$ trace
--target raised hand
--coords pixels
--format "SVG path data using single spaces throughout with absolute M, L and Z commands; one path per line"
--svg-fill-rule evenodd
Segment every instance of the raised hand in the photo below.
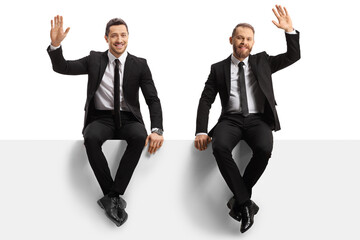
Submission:
M 281 5 L 275 5 L 276 9 L 275 11 L 274 7 L 272 10 L 277 18 L 278 20 L 278 22 L 274 21 L 274 20 L 272 21 L 277 27 L 286 31 L 286 32 L 290 32 L 294 30 L 292 25 L 292 21 L 288 13 L 286 7 L 282 8 Z
M 65 31 L 64 33 L 63 28 L 63 17 L 58 15 L 54 17 L 54 20 L 51 20 L 51 32 L 50 30 L 51 44 L 52 46 L 56 47 L 60 46 L 60 45 L 63 40 L 67 35 L 70 29 L 70 27 L 68 27 Z

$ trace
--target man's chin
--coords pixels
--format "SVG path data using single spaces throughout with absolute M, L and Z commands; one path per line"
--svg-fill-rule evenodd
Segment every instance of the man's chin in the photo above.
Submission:
M 244 54 L 246 53 L 239 53 L 241 54 L 237 53 L 236 56 L 236 57 L 240 59 L 244 59 L 248 57 L 249 55 L 249 53 Z
M 121 55 L 125 52 L 126 48 L 120 50 L 118 49 L 113 49 L 112 51 L 117 55 Z

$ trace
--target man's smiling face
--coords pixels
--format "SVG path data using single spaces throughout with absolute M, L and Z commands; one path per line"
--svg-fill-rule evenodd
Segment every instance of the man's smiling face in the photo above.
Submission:
M 105 39 L 109 46 L 109 51 L 117 58 L 119 58 L 125 51 L 127 47 L 128 39 L 128 33 L 127 29 L 125 25 L 114 25 L 110 27 L 108 36 L 105 36 Z
M 242 61 L 247 57 L 249 56 L 251 51 L 254 44 L 254 33 L 251 28 L 245 27 L 237 27 L 235 32 L 233 36 L 231 37 L 230 38 L 230 44 L 232 44 L 233 48 L 233 54 L 238 60 Z

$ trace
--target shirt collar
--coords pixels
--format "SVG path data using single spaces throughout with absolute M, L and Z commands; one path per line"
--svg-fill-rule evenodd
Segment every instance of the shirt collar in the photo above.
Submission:
M 240 63 L 240 59 L 239 61 L 232 53 L 231 58 L 232 63 L 236 65 L 236 66 Z M 247 57 L 243 60 L 245 66 L 249 66 L 248 65 L 249 56 Z
M 127 51 L 126 51 L 118 58 L 120 62 L 120 64 L 124 65 L 125 62 L 128 55 Z M 115 60 L 117 58 L 109 51 L 108 50 L 108 55 L 109 61 L 112 65 Z

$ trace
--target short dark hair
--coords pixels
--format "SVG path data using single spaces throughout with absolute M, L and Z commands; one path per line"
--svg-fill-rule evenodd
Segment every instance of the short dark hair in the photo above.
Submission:
M 114 18 L 112 19 L 107 23 L 106 28 L 105 34 L 107 37 L 110 31 L 110 27 L 114 25 L 125 25 L 127 31 L 129 34 L 128 27 L 125 21 L 120 18 Z
M 250 28 L 253 32 L 254 35 L 255 33 L 255 31 L 253 26 L 247 23 L 241 23 L 237 24 L 235 28 L 234 27 L 232 34 L 232 36 L 233 38 L 237 28 L 240 27 Z

